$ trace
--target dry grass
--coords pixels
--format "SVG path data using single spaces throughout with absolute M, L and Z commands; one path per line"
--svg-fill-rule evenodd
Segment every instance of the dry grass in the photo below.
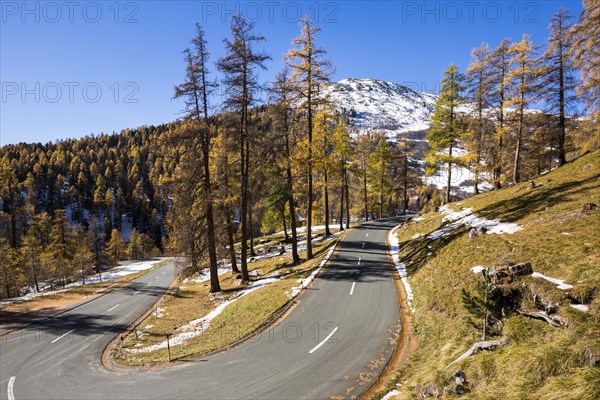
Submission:
M 437 240 L 429 240 L 424 237 L 414 238 L 415 234 L 426 234 L 442 227 L 442 216 L 437 213 L 427 214 L 423 220 L 407 224 L 399 233 L 402 260 L 408 265 L 410 283 L 415 294 L 413 324 L 419 347 L 398 374 L 397 382 L 404 383 L 400 398 L 416 398 L 428 384 L 434 383 L 442 390 L 453 370 L 460 368 L 466 373 L 470 391 L 464 398 L 475 399 L 593 399 L 600 391 L 598 365 L 592 366 L 590 360 L 600 356 L 600 272 L 600 210 L 582 213 L 582 203 L 600 203 L 600 152 L 594 152 L 533 181 L 542 187 L 531 189 L 526 183 L 487 193 L 450 205 L 452 209 L 472 208 L 478 216 L 522 225 L 524 229 L 514 234 L 488 235 L 470 240 L 467 228 L 460 228 L 450 235 Z M 466 323 L 466 313 L 460 299 L 461 287 L 472 291 L 479 276 L 469 271 L 472 266 L 496 266 L 508 262 L 530 262 L 534 270 L 574 285 L 573 290 L 563 291 L 547 281 L 526 277 L 519 282 L 530 290 L 561 304 L 559 315 L 569 322 L 568 328 L 554 328 L 543 322 L 514 314 L 504 320 L 503 334 L 509 337 L 510 345 L 492 352 L 480 353 L 448 369 L 447 365 L 479 339 L 480 334 Z M 573 298 L 589 305 L 591 311 L 583 313 L 568 306 Z
M 224 348 L 245 338 L 272 320 L 275 315 L 291 300 L 286 293 L 299 284 L 297 280 L 308 275 L 318 266 L 330 247 L 335 243 L 335 238 L 317 243 L 314 247 L 315 258 L 296 266 L 291 265 L 291 255 L 287 254 L 270 259 L 249 263 L 249 270 L 259 272 L 264 277 L 278 272 L 285 278 L 250 293 L 230 304 L 224 311 L 211 321 L 210 326 L 200 335 L 190 339 L 179 345 L 171 347 L 171 359 L 197 358 L 214 351 Z M 144 366 L 160 364 L 168 362 L 167 349 L 162 349 L 146 353 L 129 353 L 127 349 L 139 347 L 145 347 L 165 341 L 167 334 L 171 334 L 178 328 L 207 314 L 222 302 L 236 295 L 243 287 L 235 277 L 227 274 L 221 276 L 220 281 L 223 292 L 213 295 L 209 294 L 208 282 L 181 282 L 175 294 L 165 296 L 160 306 L 162 312 L 157 319 L 154 313 L 140 323 L 137 338 L 134 332 L 127 336 L 123 344 L 125 348 L 115 354 L 114 361 L 121 366 Z

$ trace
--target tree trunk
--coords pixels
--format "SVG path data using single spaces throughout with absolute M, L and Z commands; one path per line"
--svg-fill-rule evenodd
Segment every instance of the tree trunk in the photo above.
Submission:
M 230 261 L 232 268 L 232 273 L 238 273 L 240 272 L 237 266 L 237 263 L 234 243 L 233 228 L 231 217 L 231 213 L 227 212 L 226 220 L 227 228 L 227 232 L 229 248 L 229 255 Z
M 345 200 L 346 210 L 346 229 L 350 229 L 350 214 L 349 195 L 349 191 L 348 176 L 347 171 L 344 167 L 344 179 L 345 191 L 344 189 L 345 196 L 346 202 Z
M 283 224 L 284 238 L 285 242 L 288 242 L 289 240 L 289 236 L 287 230 L 286 218 L 285 211 L 285 203 L 281 209 L 282 223 Z
M 365 221 L 369 221 L 368 207 L 368 203 L 367 182 L 367 177 L 366 160 L 363 160 L 363 179 L 364 199 L 364 200 Z
M 328 175 L 326 170 L 325 168 L 324 175 L 324 201 L 325 223 L 325 235 L 327 236 L 331 236 L 331 232 L 329 226 L 329 205 L 328 184 Z
M 308 110 L 308 194 L 307 217 L 306 240 L 307 261 L 313 258 L 312 243 L 312 217 L 313 187 L 312 164 L 312 136 L 313 130 L 311 94 L 312 89 L 309 83 L 307 104 Z
M 342 179 L 341 181 L 340 204 L 339 223 L 340 227 L 340 231 L 344 230 L 343 220 L 344 216 L 344 169 L 342 166 L 342 171 L 341 175 Z
M 559 135 L 558 152 L 558 166 L 562 166 L 566 163 L 565 146 L 566 129 L 565 108 L 565 99 L 564 76 L 564 64 L 562 48 L 562 40 L 559 44 L 559 126 L 560 130 Z
M 294 197 L 293 188 L 293 179 L 290 161 L 291 151 L 290 152 L 289 133 L 287 117 L 287 111 L 286 113 L 285 119 L 286 133 L 285 139 L 286 149 L 286 156 L 287 160 L 286 171 L 288 198 L 290 217 L 292 241 L 292 255 L 293 263 L 296 264 L 300 262 L 297 246 L 297 226 Z
M 447 180 L 446 199 L 446 203 L 450 203 L 451 201 L 451 180 L 452 166 L 452 162 L 448 160 L 447 173 Z M 449 156 L 451 159 L 452 155 L 452 149 L 453 151 L 452 144 L 451 144 L 449 148 Z

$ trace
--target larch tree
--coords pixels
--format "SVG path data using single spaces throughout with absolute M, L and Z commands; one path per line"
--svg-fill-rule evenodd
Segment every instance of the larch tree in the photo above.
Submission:
M 247 263 L 248 250 L 249 226 L 248 214 L 249 198 L 250 145 L 249 130 L 251 119 L 249 111 L 251 106 L 256 103 L 258 92 L 260 88 L 257 76 L 257 71 L 265 68 L 264 64 L 270 57 L 264 53 L 256 50 L 254 45 L 266 41 L 265 37 L 254 33 L 254 25 L 239 14 L 232 18 L 231 27 L 232 39 L 225 39 L 226 54 L 218 62 L 217 66 L 224 76 L 223 82 L 227 90 L 228 96 L 225 102 L 225 108 L 238 115 L 240 179 L 240 217 L 241 239 L 241 263 L 242 281 L 246 283 L 250 280 Z
M 573 43 L 571 49 L 574 66 L 581 72 L 581 84 L 578 88 L 578 93 L 585 99 L 588 111 L 596 121 L 600 121 L 600 46 L 598 38 L 600 37 L 600 1 L 596 0 L 583 0 L 583 10 L 577 22 L 572 29 L 572 33 Z M 600 124 L 596 123 L 596 132 L 600 137 Z
M 369 176 L 368 166 L 369 156 L 374 147 L 370 132 L 365 132 L 357 134 L 356 143 L 356 157 L 354 161 L 354 168 L 361 177 L 362 185 L 362 200 L 364 209 L 365 221 L 369 220 L 368 184 Z
M 502 185 L 502 175 L 504 159 L 503 154 L 505 150 L 505 119 L 507 96 L 507 75 L 510 68 L 510 56 L 509 52 L 510 44 L 510 40 L 505 38 L 496 49 L 494 49 L 490 55 L 490 82 L 492 86 L 492 94 L 490 102 L 492 106 L 496 109 L 496 138 L 493 150 L 493 177 L 495 189 L 500 189 Z
M 325 229 L 326 236 L 331 236 L 330 223 L 329 181 L 330 181 L 333 168 L 333 160 L 331 156 L 333 144 L 332 139 L 335 130 L 334 119 L 334 114 L 324 109 L 317 112 L 314 119 L 314 143 L 316 151 L 314 152 L 315 170 L 319 173 L 322 178 L 323 196 L 324 201 L 323 206 Z
M 307 17 L 300 20 L 301 31 L 300 35 L 292 41 L 292 48 L 284 57 L 292 71 L 291 81 L 296 103 L 304 112 L 306 120 L 307 148 L 307 214 L 306 218 L 307 222 L 306 232 L 307 242 L 307 259 L 313 259 L 312 240 L 313 184 L 313 119 L 316 107 L 323 101 L 319 96 L 320 85 L 328 82 L 331 72 L 331 64 L 325 57 L 326 51 L 317 45 L 317 33 L 321 30 Z
M 458 114 L 458 107 L 465 103 L 463 93 L 465 89 L 464 82 L 464 75 L 460 73 L 457 66 L 452 63 L 444 73 L 441 85 L 439 96 L 436 102 L 430 128 L 427 133 L 430 149 L 427 153 L 426 158 L 427 165 L 426 172 L 429 176 L 445 165 L 447 176 L 447 181 L 445 201 L 450 203 L 451 197 L 452 170 L 453 165 L 462 164 L 463 159 L 453 154 L 458 140 L 464 137 L 464 125 Z
M 373 204 L 379 206 L 379 218 L 383 218 L 384 214 L 384 207 L 388 206 L 392 188 L 391 175 L 392 157 L 392 150 L 391 146 L 384 136 L 381 135 L 374 150 L 369 156 L 369 160 L 368 167 L 370 171 L 370 187 L 373 200 Z
M 201 206 L 203 210 L 201 214 L 204 220 L 205 229 L 203 230 L 206 238 L 206 248 L 208 253 L 210 276 L 210 293 L 221 291 L 218 274 L 215 231 L 210 164 L 211 131 L 208 122 L 208 97 L 214 86 L 208 79 L 208 72 L 207 64 L 209 56 L 204 31 L 198 23 L 196 26 L 197 34 L 192 40 L 194 50 L 185 49 L 184 54 L 186 65 L 186 77 L 183 83 L 175 87 L 175 98 L 185 98 L 185 116 L 192 124 L 192 136 L 196 130 L 200 145 L 201 175 L 199 184 L 202 194 L 196 198 L 202 202 Z
M 339 217 L 340 231 L 344 230 L 343 220 L 345 214 L 346 220 L 346 228 L 348 229 L 350 225 L 349 184 L 349 179 L 348 179 L 350 163 L 354 155 L 350 133 L 345 118 L 340 116 L 335 127 L 333 138 L 333 148 L 332 155 L 333 161 L 339 173 L 340 201 L 340 208 Z
M 515 135 L 515 149 L 512 179 L 513 183 L 518 183 L 521 179 L 521 165 L 522 149 L 526 134 L 525 119 L 525 111 L 537 95 L 538 91 L 537 79 L 539 72 L 535 48 L 528 34 L 524 34 L 521 41 L 511 45 L 509 49 L 511 56 L 510 64 L 511 68 L 507 75 L 509 94 L 507 105 L 516 107 L 513 116 L 516 122 Z
M 541 69 L 541 96 L 545 103 L 547 112 L 558 114 L 558 124 L 558 166 L 566 164 L 566 136 L 567 124 L 566 113 L 568 109 L 573 109 L 576 98 L 574 94 L 576 85 L 575 72 L 570 51 L 573 45 L 572 37 L 570 33 L 572 28 L 570 21 L 572 17 L 567 9 L 559 9 L 552 17 L 549 24 L 550 34 L 547 40 L 547 46 L 543 56 L 543 65 Z
M 476 113 L 475 120 L 470 129 L 470 138 L 471 150 L 473 154 L 474 194 L 479 194 L 479 185 L 480 175 L 483 169 L 483 160 L 484 144 L 487 139 L 488 132 L 486 128 L 486 119 L 484 115 L 485 110 L 489 107 L 489 102 L 491 86 L 490 79 L 490 57 L 491 53 L 487 43 L 483 43 L 480 47 L 474 48 L 471 52 L 471 62 L 468 67 L 466 73 L 466 86 L 469 94 L 469 98 L 473 105 Z
M 289 69 L 286 67 L 277 75 L 272 87 L 271 91 L 278 123 L 275 125 L 276 129 L 280 129 L 284 140 L 284 145 L 283 162 L 285 166 L 287 196 L 290 218 L 292 250 L 292 258 L 294 264 L 299 263 L 300 259 L 298 252 L 297 227 L 296 214 L 296 204 L 294 192 L 294 186 L 291 162 L 292 150 L 294 143 L 291 130 L 291 122 L 290 120 L 292 111 L 291 98 L 291 93 L 292 89 L 291 85 Z

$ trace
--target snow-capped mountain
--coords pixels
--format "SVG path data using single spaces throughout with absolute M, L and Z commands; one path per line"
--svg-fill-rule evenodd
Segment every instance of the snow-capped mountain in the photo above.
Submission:
M 421 131 L 428 128 L 437 96 L 428 93 L 420 92 L 399 84 L 372 79 L 347 78 L 327 85 L 323 92 L 338 110 L 348 112 L 351 120 L 359 130 L 374 129 L 384 132 L 390 140 L 394 140 L 397 134 L 414 131 Z
M 425 137 L 426 131 L 429 127 L 437 96 L 432 94 L 421 92 L 399 84 L 372 79 L 364 79 L 351 78 L 329 83 L 322 92 L 338 111 L 345 111 L 356 128 L 361 131 L 370 130 L 376 130 L 385 133 L 389 141 L 393 142 L 397 141 L 399 136 L 413 141 L 416 161 L 424 167 L 423 156 L 429 147 Z M 454 166 L 452 176 L 452 191 L 454 196 L 465 197 L 473 191 L 473 174 L 466 167 Z M 424 177 L 425 182 L 442 189 L 447 185 L 447 172 L 443 169 L 432 176 Z M 482 181 L 486 178 L 481 176 L 480 190 L 487 190 L 491 188 L 490 184 Z M 460 145 L 454 149 L 456 155 L 464 152 Z M 465 104 L 463 112 L 470 112 L 469 106 Z

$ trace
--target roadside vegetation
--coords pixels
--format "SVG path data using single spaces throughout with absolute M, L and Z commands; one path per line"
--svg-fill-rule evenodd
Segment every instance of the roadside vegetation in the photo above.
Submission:
M 600 203 L 600 151 L 595 151 L 529 182 L 486 193 L 449 205 L 452 211 L 463 211 L 470 208 L 477 217 L 516 224 L 523 228 L 513 233 L 487 234 L 470 238 L 470 228 L 461 226 L 436 239 L 427 236 L 451 225 L 442 212 L 431 212 L 399 229 L 400 260 L 406 265 L 410 284 L 414 293 L 412 324 L 419 346 L 397 373 L 397 378 L 388 384 L 387 390 L 396 389 L 392 398 L 455 397 L 478 399 L 595 399 L 600 391 L 600 302 L 598 298 L 600 283 L 600 210 L 593 205 Z M 482 331 L 468 322 L 475 317 L 460 291 L 477 297 L 477 287 L 482 281 L 481 274 L 472 272 L 473 267 L 500 268 L 518 263 L 530 263 L 534 272 L 564 281 L 563 286 L 526 274 L 494 286 L 505 301 L 510 299 L 512 306 L 504 304 L 485 340 L 507 339 L 507 344 L 492 350 L 483 350 L 454 364 L 449 365 L 482 338 Z M 516 310 L 544 311 L 557 326 L 521 313 Z M 460 390 L 456 390 L 456 371 L 461 371 L 466 380 Z
M 320 264 L 337 239 L 333 237 L 316 242 L 313 246 L 315 258 L 298 264 L 293 264 L 291 252 L 277 256 L 248 263 L 250 279 L 249 285 L 241 283 L 241 274 L 226 272 L 220 276 L 222 292 L 211 295 L 209 280 L 200 281 L 192 277 L 179 281 L 172 292 L 164 296 L 155 309 L 128 334 L 113 356 L 113 361 L 122 366 L 145 366 L 169 363 L 169 353 L 165 347 L 150 351 L 142 350 L 165 342 L 169 334 L 171 338 L 182 332 L 181 328 L 193 321 L 207 316 L 223 303 L 235 299 L 224 308 L 221 313 L 210 319 L 200 334 L 183 341 L 170 347 L 171 360 L 196 359 L 211 352 L 225 348 L 249 336 L 260 328 L 273 321 L 292 299 L 294 294 L 302 285 L 298 280 L 308 277 Z M 242 296 L 243 291 L 253 287 L 254 284 L 260 288 Z M 304 257 L 306 252 L 301 252 L 299 256 Z

